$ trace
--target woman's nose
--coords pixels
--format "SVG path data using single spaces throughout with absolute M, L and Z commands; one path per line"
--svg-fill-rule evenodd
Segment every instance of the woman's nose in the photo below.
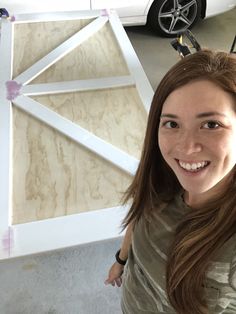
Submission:
M 187 131 L 185 132 L 181 132 L 181 134 L 179 134 L 179 136 L 178 140 L 176 144 L 176 148 L 182 153 L 189 155 L 196 153 L 198 153 L 202 151 L 202 143 L 199 137 L 196 133 L 197 132 Z

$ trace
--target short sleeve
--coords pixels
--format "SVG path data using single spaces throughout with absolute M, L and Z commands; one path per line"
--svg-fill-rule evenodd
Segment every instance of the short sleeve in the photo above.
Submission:
M 229 276 L 229 283 L 232 288 L 236 291 L 236 244 L 235 246 L 235 250 L 234 248 L 233 256 L 231 262 Z

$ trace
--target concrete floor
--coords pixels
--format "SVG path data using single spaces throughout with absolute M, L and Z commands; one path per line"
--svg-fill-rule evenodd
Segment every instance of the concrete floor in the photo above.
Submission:
M 103 282 L 107 275 L 108 270 L 114 259 L 114 254 L 120 245 L 121 238 L 105 241 L 49 253 L 3 261 L 0 262 L 0 314 L 116 314 L 121 314 L 119 305 L 120 295 L 120 289 L 104 285 Z M 168 69 L 180 58 L 170 45 L 170 40 L 157 37 L 145 27 L 126 28 L 128 35 L 139 57 L 145 71 L 154 89 Z M 229 51 L 235 33 L 236 17 L 236 9 L 222 15 L 204 21 L 194 28 L 193 32 L 202 46 Z

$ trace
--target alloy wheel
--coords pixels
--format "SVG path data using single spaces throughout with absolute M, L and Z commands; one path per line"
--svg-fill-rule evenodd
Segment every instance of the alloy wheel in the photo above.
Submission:
M 197 15 L 198 7 L 197 0 L 167 0 L 163 2 L 163 3 L 159 11 L 158 20 L 160 27 L 165 33 L 170 34 L 176 34 L 184 31 L 191 26 L 194 22 Z

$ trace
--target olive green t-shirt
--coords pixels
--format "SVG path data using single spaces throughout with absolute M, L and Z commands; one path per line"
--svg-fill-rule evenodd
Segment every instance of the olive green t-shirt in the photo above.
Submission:
M 154 313 L 161 314 L 172 314 L 176 313 L 169 303 L 165 289 L 165 272 L 167 257 L 167 252 L 175 231 L 176 227 L 186 213 L 191 209 L 183 201 L 181 196 L 177 196 L 173 201 L 163 207 L 160 212 L 153 217 L 148 223 L 145 219 L 140 219 L 133 232 L 132 244 L 129 251 L 129 255 L 123 278 L 121 307 L 124 314 L 150 314 Z M 226 242 L 217 255 L 211 262 L 206 278 L 205 292 L 207 299 L 210 314 L 222 313 L 227 314 L 236 314 L 236 235 Z M 189 314 L 193 314 L 190 309 Z

